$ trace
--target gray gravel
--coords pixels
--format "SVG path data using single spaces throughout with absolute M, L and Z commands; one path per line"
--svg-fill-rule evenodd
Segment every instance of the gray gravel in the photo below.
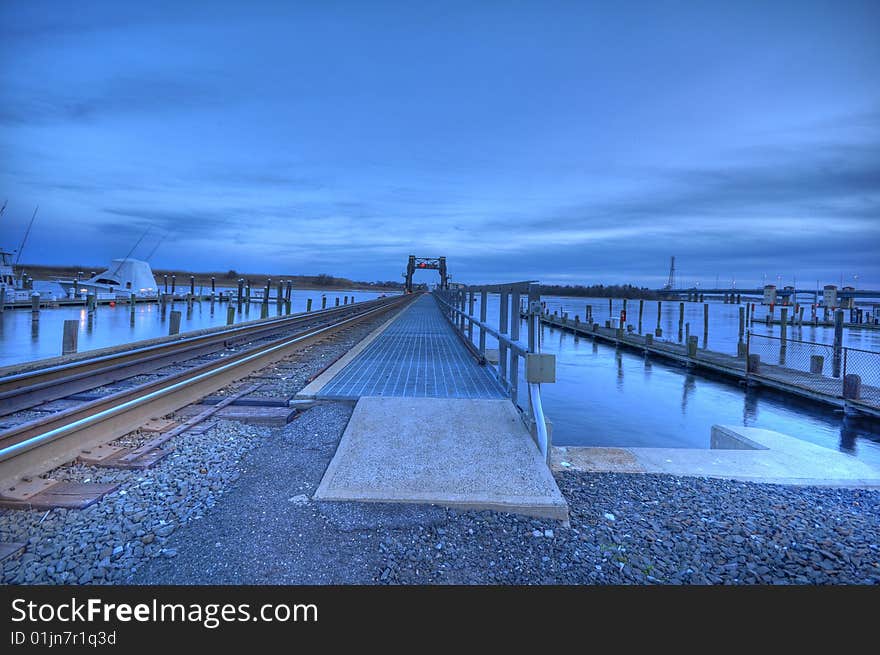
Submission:
M 429 506 L 310 502 L 349 417 L 352 406 L 342 403 L 318 404 L 247 457 L 248 466 L 235 488 L 197 527 L 175 534 L 176 559 L 155 559 L 126 580 L 133 583 L 270 584 L 378 583 L 385 584 L 642 584 L 841 583 L 874 584 L 880 582 L 880 491 L 793 487 L 657 475 L 562 473 L 556 477 L 572 508 L 570 525 L 492 512 L 462 512 Z

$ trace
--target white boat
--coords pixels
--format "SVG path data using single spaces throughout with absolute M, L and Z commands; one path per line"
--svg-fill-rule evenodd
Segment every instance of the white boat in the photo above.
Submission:
M 67 296 L 72 297 L 94 294 L 100 299 L 115 298 L 128 298 L 133 293 L 138 296 L 153 297 L 157 295 L 157 287 L 152 270 L 148 262 L 129 258 L 113 259 L 110 266 L 104 271 L 90 278 L 83 280 L 56 280 Z
M 21 279 L 16 277 L 12 259 L 13 253 L 0 250 L 0 287 L 3 291 L 3 296 L 5 303 L 28 302 L 33 292 L 23 287 Z

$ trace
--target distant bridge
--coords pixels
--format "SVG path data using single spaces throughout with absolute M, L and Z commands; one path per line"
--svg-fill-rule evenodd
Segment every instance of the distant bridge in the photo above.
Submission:
M 674 289 L 664 288 L 656 291 L 660 294 L 672 297 L 697 295 L 726 295 L 755 296 L 764 297 L 766 288 L 737 288 L 733 287 L 719 288 L 690 287 L 686 288 Z M 880 298 L 880 290 L 860 290 L 847 287 L 840 289 L 833 287 L 837 298 L 844 299 L 859 299 Z M 768 287 L 774 290 L 777 297 L 787 298 L 793 296 L 809 295 L 817 299 L 823 295 L 824 290 L 808 289 L 796 289 L 792 287 L 786 287 L 779 289 L 772 287 Z

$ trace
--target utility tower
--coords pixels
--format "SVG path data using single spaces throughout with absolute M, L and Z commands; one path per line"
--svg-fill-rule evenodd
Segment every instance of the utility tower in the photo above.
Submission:
M 675 288 L 675 256 L 672 256 L 670 266 L 668 280 L 664 288 L 665 289 L 670 290 Z

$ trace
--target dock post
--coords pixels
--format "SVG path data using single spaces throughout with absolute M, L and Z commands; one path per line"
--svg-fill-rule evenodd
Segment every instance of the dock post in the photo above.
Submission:
M 164 273 L 163 277 L 164 287 L 164 293 L 167 294 L 168 292 L 168 275 Z
M 170 311 L 169 330 L 169 335 L 175 335 L 179 334 L 181 321 L 181 312 L 176 310 Z
M 95 312 L 97 305 L 97 296 L 93 293 L 87 295 L 87 308 L 89 312 Z
M 39 321 L 40 307 L 40 295 L 38 292 L 34 292 L 31 296 L 31 300 L 32 322 L 35 323 Z
M 858 400 L 860 397 L 861 379 L 859 375 L 855 374 L 848 374 L 844 376 L 843 385 L 843 395 L 844 399 L 853 400 Z
M 638 325 L 638 329 L 637 331 L 640 335 L 642 331 L 643 314 L 644 310 L 644 299 L 640 299 L 639 302 Z
M 686 321 L 685 326 L 685 343 L 688 344 L 690 340 L 690 323 Z
M 682 340 L 682 331 L 684 320 L 684 304 L 683 302 L 679 304 L 679 311 L 678 334 L 678 341 L 681 342 Z
M 708 340 L 709 318 L 709 306 L 706 302 L 703 305 L 703 321 L 704 325 L 703 336 L 703 347 L 708 349 Z M 740 340 L 741 342 L 742 330 L 742 318 L 743 310 L 744 309 L 740 308 L 740 316 L 741 320 L 740 327 Z
M 251 284 L 249 278 L 245 282 L 245 298 L 246 306 L 249 307 L 251 300 Z
M 244 281 L 241 277 L 237 281 L 237 310 L 240 314 L 243 301 L 243 293 Z
M 172 297 L 175 293 L 176 289 L 176 274 L 172 274 L 171 279 L 171 291 Z
M 0 287 L 0 315 L 5 311 L 6 295 L 6 289 L 5 285 Z
M 487 291 L 483 290 L 482 289 L 480 297 L 480 321 L 485 324 L 487 317 Z M 479 350 L 481 354 L 485 355 L 486 349 L 486 334 L 484 329 L 481 325 L 479 328 Z M 533 322 L 529 319 L 529 327 Z
M 742 343 L 745 327 L 745 319 L 746 311 L 744 307 L 739 307 L 739 315 L 738 338 L 738 342 Z
M 194 275 L 190 275 L 190 294 L 192 298 L 193 296 L 194 298 L 195 294 Z
M 306 307 L 306 312 L 311 312 L 312 310 L 312 298 L 308 298 L 307 300 Z
M 780 310 L 780 333 L 781 347 L 785 348 L 785 344 L 787 339 L 787 328 L 788 308 L 783 306 Z
M 135 318 L 136 308 L 136 294 L 132 293 L 130 296 L 130 302 L 129 300 L 130 308 L 130 314 L 131 322 L 133 323 Z
M 657 322 L 655 332 L 655 336 L 660 337 L 662 336 L 661 320 L 662 308 L 662 301 L 658 301 L 657 306 Z
M 593 305 L 586 305 L 585 320 L 586 323 L 591 324 L 593 323 L 592 306 Z
M 650 333 L 644 334 L 645 338 L 645 344 L 646 348 L 650 348 L 653 344 L 653 335 Z
M 78 340 L 78 335 L 79 321 L 72 319 L 70 320 L 65 320 L 63 324 L 62 355 L 72 354 L 77 352 Z
M 688 357 L 693 358 L 697 357 L 698 340 L 697 336 L 689 336 L 687 340 L 687 353 Z
M 346 295 L 347 296 L 343 296 L 343 304 L 344 306 L 348 304 L 348 296 Z
M 339 297 L 336 297 L 335 300 L 335 305 L 337 308 L 340 304 L 340 302 Z
M 326 309 L 327 301 L 326 295 L 322 294 L 321 304 L 321 308 L 322 310 Z
M 227 313 L 226 326 L 230 326 L 234 324 L 235 311 L 235 307 L 230 303 L 227 307 Z
M 285 280 L 279 280 L 278 284 L 277 291 L 276 303 L 280 311 L 281 306 L 284 300 L 284 290 Z
M 758 374 L 760 371 L 760 355 L 756 354 L 750 353 L 747 359 L 747 373 L 753 373 Z
M 798 321 L 798 325 L 800 328 L 803 324 L 804 308 L 802 305 L 800 308 L 799 306 Z
M 832 370 L 832 376 L 836 378 L 841 377 L 842 349 L 843 333 L 844 313 L 842 309 L 836 309 L 834 312 L 834 328 L 833 347 Z
M 613 317 L 613 299 L 609 297 L 608 301 L 609 311 L 609 317 Z
M 216 283 L 215 276 L 211 276 L 211 295 L 213 301 L 216 291 Z

